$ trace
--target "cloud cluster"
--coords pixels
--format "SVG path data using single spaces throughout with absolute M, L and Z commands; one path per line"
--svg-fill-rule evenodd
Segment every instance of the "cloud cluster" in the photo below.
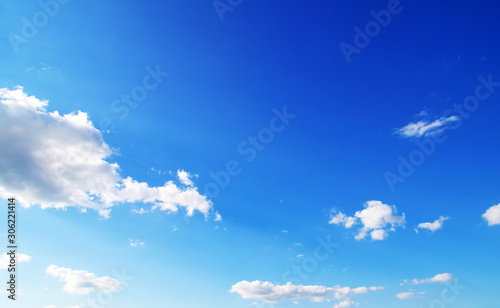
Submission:
M 422 229 L 427 229 L 433 232 L 442 228 L 443 222 L 449 219 L 449 217 L 440 216 L 440 218 L 431 223 L 429 222 L 423 223 L 421 223 L 416 227 Z M 418 234 L 418 230 L 416 229 L 415 230 Z
M 153 208 L 157 208 L 163 211 L 177 212 L 180 206 L 185 208 L 190 217 L 196 210 L 208 216 L 213 204 L 205 195 L 201 195 L 190 179 L 190 174 L 182 169 L 178 171 L 179 180 L 186 187 L 180 187 L 170 181 L 159 187 L 152 187 L 144 182 L 139 182 L 129 177 L 120 177 L 118 164 L 108 162 L 114 153 L 103 139 L 101 132 L 95 128 L 86 113 L 80 111 L 62 115 L 55 111 L 50 113 L 46 109 L 48 102 L 25 94 L 22 87 L 18 87 L 13 90 L 0 89 L 0 130 L 4 133 L 0 134 L 0 197 L 5 198 L 12 194 L 19 196 L 19 200 L 23 206 L 39 205 L 43 208 L 63 208 L 71 206 L 94 209 L 104 218 L 109 218 L 111 207 L 124 202 L 153 204 Z
M 64 292 L 76 294 L 86 295 L 94 291 L 101 291 L 104 293 L 109 293 L 118 290 L 121 284 L 118 280 L 110 277 L 99 277 L 92 273 L 81 270 L 73 270 L 69 268 L 65 268 L 54 265 L 50 265 L 46 270 L 46 274 L 56 278 L 60 281 L 64 281 L 66 283 L 63 288 Z
M 436 135 L 441 133 L 445 130 L 451 128 L 456 122 L 460 121 L 459 117 L 457 116 L 442 117 L 434 120 L 429 119 L 427 113 L 422 112 L 418 115 L 426 117 L 416 122 L 412 122 L 401 128 L 397 129 L 395 133 L 403 137 L 409 138 L 413 138 L 426 137 Z
M 482 216 L 487 222 L 489 226 L 495 225 L 499 225 L 500 223 L 500 204 L 496 205 L 495 205 L 489 208 Z
M 309 285 L 293 285 L 291 282 L 284 285 L 276 285 L 270 282 L 255 281 L 251 282 L 246 281 L 242 281 L 232 286 L 229 292 L 239 294 L 242 298 L 258 300 L 270 303 L 276 303 L 282 300 L 298 301 L 304 299 L 308 299 L 312 302 L 320 302 L 336 300 L 347 300 L 352 296 L 359 294 L 365 294 L 371 291 L 375 291 L 383 289 L 382 287 L 363 287 L 353 288 L 336 286 L 332 287 Z M 341 307 L 349 307 L 347 306 L 338 306 Z
M 347 216 L 341 212 L 332 211 L 332 215 L 329 224 L 344 225 L 345 228 L 349 228 L 360 223 L 362 226 L 355 237 L 356 240 L 360 240 L 365 238 L 369 233 L 373 241 L 374 240 L 384 240 L 388 235 L 388 231 L 395 231 L 395 227 L 404 226 L 406 222 L 404 212 L 401 216 L 397 216 L 397 210 L 395 206 L 391 206 L 384 204 L 380 201 L 371 200 L 365 203 L 363 210 L 357 211 L 353 217 Z

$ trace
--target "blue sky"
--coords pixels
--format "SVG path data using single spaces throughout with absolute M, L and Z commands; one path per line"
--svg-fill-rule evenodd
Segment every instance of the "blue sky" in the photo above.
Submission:
M 14 303 L 1 293 L 1 307 L 84 308 L 94 302 L 101 307 L 356 307 L 498 307 L 500 204 L 497 118 L 500 114 L 500 45 L 497 39 L 500 9 L 490 1 L 358 1 L 341 3 L 309 2 L 274 3 L 267 1 L 193 1 L 105 2 L 48 0 L 24 2 L 5 0 L 0 5 L 0 129 L 0 195 L 5 206 L 7 196 L 15 195 L 18 204 L 18 297 Z M 6 248 L 6 224 L 0 230 L 0 253 Z M 7 280 L 7 270 L 0 267 L 0 277 Z M 0 212 L 0 222 L 8 219 L 6 210 Z

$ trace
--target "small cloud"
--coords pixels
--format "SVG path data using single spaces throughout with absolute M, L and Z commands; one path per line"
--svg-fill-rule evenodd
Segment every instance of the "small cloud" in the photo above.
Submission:
M 101 291 L 105 293 L 117 291 L 121 284 L 118 280 L 110 277 L 99 277 L 93 273 L 81 270 L 73 270 L 69 268 L 65 268 L 54 265 L 50 265 L 46 270 L 46 274 L 56 278 L 60 281 L 66 282 L 65 283 L 63 290 L 68 293 L 83 295 L 86 295 L 94 291 Z
M 194 186 L 194 184 L 190 179 L 190 177 L 198 177 L 198 175 L 192 175 L 189 173 L 183 170 L 178 170 L 177 173 L 177 175 L 182 184 L 186 185 L 187 186 Z
M 214 221 L 217 222 L 222 221 L 222 219 L 221 215 L 217 212 L 215 212 L 215 216 Z
M 100 209 L 98 212 L 101 217 L 106 220 L 110 218 L 110 214 L 111 210 L 109 209 Z
M 495 225 L 499 225 L 500 223 L 500 204 L 490 207 L 490 208 L 482 215 L 483 219 L 487 221 L 489 227 L 490 226 Z
M 145 245 L 146 244 L 138 239 L 134 240 L 132 239 L 128 240 L 130 241 L 130 246 L 133 247 L 144 247 Z
M 281 230 L 281 233 L 288 233 L 288 230 Z
M 10 264 L 11 256 L 6 253 L 4 253 L 0 255 L 0 269 L 7 269 L 9 264 Z M 32 257 L 25 254 L 16 254 L 16 262 L 19 263 L 26 262 L 30 262 L 31 258 Z
M 436 135 L 441 133 L 445 130 L 451 128 L 454 123 L 460 120 L 458 116 L 443 117 L 436 119 L 432 119 L 427 112 L 423 111 L 416 115 L 417 117 L 422 119 L 416 122 L 412 122 L 403 127 L 396 130 L 395 133 L 396 134 L 406 138 L 415 138 L 426 137 Z
M 305 256 L 303 254 L 299 254 L 295 257 L 298 258 L 302 258 Z
M 380 201 L 373 200 L 371 201 L 367 201 L 364 205 L 364 209 L 356 212 L 354 216 L 351 217 L 339 212 L 336 215 L 336 211 L 332 210 L 332 216 L 329 222 L 331 224 L 342 225 L 347 229 L 359 223 L 363 225 L 362 227 L 358 229 L 358 233 L 355 237 L 356 240 L 360 240 L 365 238 L 369 234 L 372 240 L 382 240 L 386 239 L 388 235 L 388 231 L 394 232 L 396 227 L 404 227 L 406 222 L 404 212 L 401 216 L 397 216 L 397 210 L 395 206 L 384 204 Z
M 431 232 L 435 232 L 437 230 L 441 229 L 443 225 L 443 222 L 449 219 L 449 217 L 440 216 L 440 218 L 431 223 L 428 222 L 424 223 L 420 223 L 418 226 L 418 228 L 423 229 L 427 229 L 431 231 Z M 418 231 L 416 228 L 416 232 L 418 233 Z
M 329 224 L 337 224 L 335 225 L 343 224 L 346 229 L 350 228 L 355 224 L 357 223 L 357 219 L 355 217 L 351 217 L 347 216 L 341 212 L 339 210 L 338 214 L 335 210 L 331 209 L 331 218 L 329 222 Z
M 353 306 L 357 307 L 360 304 L 349 300 L 346 300 L 334 305 L 334 308 L 344 308 Z
M 435 277 L 424 279 L 414 279 L 409 282 L 409 284 L 414 285 L 420 284 L 437 283 L 444 283 L 452 280 L 453 278 L 451 274 L 449 273 L 442 273 L 444 274 L 440 274 L 433 276 Z M 407 283 L 407 280 L 404 280 L 405 283 Z
M 132 209 L 131 212 L 134 213 L 139 214 L 141 215 L 149 212 L 149 210 L 144 210 L 144 208 L 140 208 L 139 210 L 135 209 Z
M 423 295 L 427 294 L 425 293 L 427 292 L 417 292 L 419 293 L 411 292 L 402 292 L 397 294 L 396 293 L 396 297 L 402 300 L 418 298 L 423 298 Z

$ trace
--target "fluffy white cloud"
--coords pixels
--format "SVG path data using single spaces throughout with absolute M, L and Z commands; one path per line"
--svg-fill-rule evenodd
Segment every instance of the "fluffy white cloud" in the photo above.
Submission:
M 217 212 L 215 212 L 215 216 L 214 221 L 219 222 L 217 221 L 222 221 L 222 219 L 221 215 Z
M 495 225 L 499 225 L 500 223 L 500 204 L 490 207 L 482 216 L 484 220 L 485 219 L 488 223 L 489 226 Z
M 353 306 L 357 307 L 360 304 L 349 300 L 346 300 L 334 305 L 334 308 L 344 308 Z
M 69 268 L 65 268 L 54 265 L 50 265 L 46 270 L 46 274 L 56 278 L 60 281 L 64 281 L 65 283 L 63 290 L 68 293 L 86 295 L 94 291 L 101 291 L 105 293 L 109 293 L 117 290 L 121 284 L 118 280 L 110 277 L 99 277 L 92 273 L 81 270 L 73 270 Z
M 283 285 L 276 285 L 270 282 L 252 281 L 254 282 L 242 281 L 232 286 L 230 290 L 231 293 L 236 293 L 245 299 L 251 299 L 263 301 L 271 303 L 275 303 L 282 300 L 298 301 L 304 299 L 308 299 L 312 302 L 320 302 L 336 300 L 343 300 L 355 295 L 368 293 L 370 291 L 374 291 L 384 289 L 381 287 L 363 287 L 353 288 L 336 286 L 332 287 L 308 285 L 310 286 L 298 285 L 294 285 L 290 283 Z
M 413 285 L 418 284 L 437 283 L 444 283 L 452 280 L 453 278 L 451 274 L 449 273 L 442 273 L 444 274 L 440 274 L 433 276 L 435 277 L 424 279 L 414 279 L 409 282 Z
M 194 183 L 189 179 L 194 175 L 192 175 L 189 173 L 183 170 L 178 170 L 177 173 L 177 175 L 182 184 L 186 185 L 187 186 L 194 186 Z M 195 175 L 193 176 L 197 177 L 197 175 Z
M 336 213 L 336 211 L 334 210 L 332 210 L 331 221 L 330 219 L 329 224 L 343 224 L 345 228 L 351 228 L 357 221 L 355 217 L 350 217 L 346 215 L 339 211 L 336 215 L 332 215 Z
M 427 293 L 425 292 L 416 292 L 418 293 L 412 292 L 403 292 L 396 294 L 396 297 L 402 300 L 408 299 L 419 298 L 423 298 L 423 294 L 424 295 Z
M 423 229 L 427 229 L 433 232 L 442 228 L 443 222 L 449 219 L 449 217 L 440 216 L 440 218 L 431 223 L 428 222 L 424 223 L 420 223 L 418 226 L 418 228 Z M 418 230 L 416 230 L 417 232 L 418 234 Z
M 438 134 L 449 128 L 456 122 L 460 120 L 458 116 L 451 116 L 449 117 L 442 117 L 438 119 L 433 120 L 426 118 L 427 119 L 422 119 L 417 122 L 413 122 L 401 128 L 396 130 L 396 134 L 405 137 L 409 138 L 414 137 L 430 136 Z M 418 115 L 423 115 L 427 117 L 427 113 L 421 113 Z
M 11 256 L 6 253 L 4 253 L 0 255 L 0 269 L 7 269 L 9 264 L 10 264 Z M 28 262 L 30 261 L 31 257 L 25 254 L 16 254 L 16 263 Z
M 363 225 L 359 230 L 358 234 L 355 237 L 356 241 L 365 238 L 369 233 L 373 241 L 374 240 L 384 240 L 388 235 L 388 231 L 395 231 L 396 227 L 406 225 L 404 212 L 401 216 L 397 216 L 397 210 L 395 206 L 391 206 L 384 204 L 380 201 L 369 201 L 364 204 L 364 209 L 360 211 L 357 211 L 353 217 L 347 216 L 340 212 L 336 215 L 331 217 L 330 224 L 343 224 L 345 228 L 349 228 L 358 223 Z
M 79 111 L 61 116 L 57 111 L 49 112 L 45 109 L 49 102 L 25 94 L 21 86 L 12 90 L 0 88 L 0 131 L 5 132 L 0 135 L 0 196 L 5 198 L 11 194 L 17 195 L 21 204 L 26 207 L 37 204 L 44 208 L 63 208 L 71 206 L 95 209 L 103 218 L 109 218 L 111 207 L 124 202 L 154 204 L 153 208 L 176 213 L 179 207 L 184 207 L 190 217 L 196 210 L 208 216 L 212 207 L 212 202 L 198 192 L 190 180 L 188 172 L 178 171 L 179 179 L 188 187 L 180 188 L 170 181 L 159 187 L 151 187 L 146 183 L 136 181 L 129 177 L 120 177 L 118 164 L 108 162 L 114 153 L 103 139 L 101 132 L 95 128 L 86 113 Z

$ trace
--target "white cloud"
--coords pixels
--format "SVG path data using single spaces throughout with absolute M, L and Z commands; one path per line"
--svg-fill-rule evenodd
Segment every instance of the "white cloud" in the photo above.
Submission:
M 194 184 L 190 179 L 193 175 L 183 170 L 178 170 L 177 173 L 177 175 L 182 184 L 183 184 L 187 186 L 194 186 Z M 199 175 L 194 175 L 194 177 L 197 177 Z
M 288 233 L 288 230 L 281 230 L 282 233 Z
M 424 279 L 414 279 L 409 282 L 413 285 L 418 284 L 437 283 L 444 283 L 452 280 L 453 278 L 451 274 L 449 273 L 442 273 L 444 274 L 440 274 L 433 276 L 435 277 Z
M 299 254 L 295 257 L 298 258 L 303 258 L 304 256 L 304 254 Z
M 449 217 L 440 216 L 440 218 L 431 223 L 428 222 L 424 223 L 420 223 L 418 226 L 418 228 L 423 229 L 427 229 L 433 232 L 442 228 L 443 222 L 449 219 Z
M 221 216 L 218 212 L 215 212 L 215 216 L 214 220 L 215 222 L 222 221 L 222 217 Z
M 285 285 L 275 285 L 270 282 L 252 281 L 254 282 L 242 281 L 232 286 L 230 290 L 231 293 L 236 293 L 245 299 L 251 299 L 263 301 L 271 303 L 275 303 L 282 300 L 298 301 L 304 299 L 308 299 L 312 302 L 321 302 L 325 301 L 329 302 L 333 300 L 345 300 L 352 296 L 382 289 L 381 287 L 370 287 L 372 288 L 362 287 L 354 288 L 335 286 L 334 287 L 318 286 L 311 285 L 307 286 L 301 285 L 295 285 L 288 283 Z
M 213 203 L 198 192 L 197 187 L 191 186 L 180 188 L 170 181 L 159 187 L 152 187 L 143 182 L 138 182 L 129 177 L 121 177 L 119 166 L 115 163 L 107 162 L 112 158 L 113 152 L 103 139 L 101 132 L 95 128 L 85 112 L 80 111 L 68 114 L 60 115 L 57 111 L 49 112 L 45 109 L 49 102 L 27 95 L 20 86 L 12 90 L 0 89 L 0 131 L 7 132 L 0 135 L 0 197 L 6 197 L 12 194 L 19 196 L 20 205 L 26 206 L 39 205 L 43 208 L 65 208 L 71 206 L 94 209 L 104 218 L 109 218 L 111 207 L 124 202 L 154 204 L 153 208 L 176 213 L 179 207 L 184 207 L 190 217 L 196 210 L 208 216 Z M 180 171 L 179 176 L 181 180 L 190 180 L 186 171 Z
M 460 120 L 458 116 L 443 117 L 434 120 L 430 119 L 427 113 L 420 113 L 416 116 L 421 117 L 426 117 L 417 122 L 413 122 L 399 129 L 397 129 L 395 133 L 403 137 L 411 138 L 412 137 L 425 137 L 435 135 L 440 133 L 447 129 L 451 128 L 454 123 Z
M 64 292 L 76 294 L 85 295 L 97 290 L 106 293 L 108 293 L 115 291 L 120 287 L 121 283 L 117 280 L 113 278 L 105 276 L 106 277 L 99 277 L 92 273 L 81 270 L 74 270 L 67 268 L 59 267 L 55 265 L 50 265 L 46 270 L 46 274 L 56 278 L 60 281 L 64 281 L 66 283 L 63 288 Z
M 146 244 L 138 239 L 134 240 L 132 239 L 128 240 L 130 241 L 130 246 L 135 247 L 144 247 L 145 245 Z
M 500 223 L 500 204 L 490 207 L 482 216 L 484 220 L 485 219 L 488 223 L 489 226 L 495 225 L 499 225 Z
M 388 235 L 387 231 L 386 231 L 382 229 L 376 229 L 371 232 L 371 236 L 372 240 L 384 240 Z
M 7 269 L 9 264 L 10 264 L 11 256 L 6 253 L 4 253 L 0 255 L 0 269 Z M 16 254 L 16 263 L 28 262 L 31 260 L 31 256 L 29 256 L 25 254 Z
M 339 224 L 343 224 L 345 228 L 351 228 L 357 222 L 355 217 L 351 217 L 347 216 L 341 212 L 339 211 L 336 215 L 332 215 L 336 213 L 336 211 L 334 210 L 332 210 L 331 221 L 330 219 L 329 224 L 334 224 L 338 225 Z
M 396 297 L 402 300 L 409 299 L 419 298 L 423 298 L 423 294 L 424 295 L 427 293 L 425 292 L 416 292 L 418 293 L 412 292 L 403 292 L 396 294 Z
M 135 209 L 132 209 L 131 212 L 142 215 L 143 214 L 147 213 L 150 211 L 148 210 L 144 210 L 144 208 L 140 208 L 139 210 Z
M 358 234 L 355 237 L 356 241 L 365 238 L 369 233 L 373 241 L 374 240 L 384 240 L 388 235 L 388 231 L 395 231 L 396 227 L 405 225 L 405 216 L 403 212 L 402 216 L 397 216 L 397 210 L 395 206 L 391 206 L 384 204 L 380 201 L 369 201 L 364 204 L 364 209 L 360 211 L 357 211 L 353 217 L 347 216 L 340 212 L 337 215 L 333 216 L 329 222 L 331 224 L 343 224 L 345 228 L 349 228 L 358 223 L 364 225 L 359 230 Z
M 353 306 L 357 307 L 360 304 L 349 300 L 346 300 L 334 305 L 334 308 L 344 308 Z

